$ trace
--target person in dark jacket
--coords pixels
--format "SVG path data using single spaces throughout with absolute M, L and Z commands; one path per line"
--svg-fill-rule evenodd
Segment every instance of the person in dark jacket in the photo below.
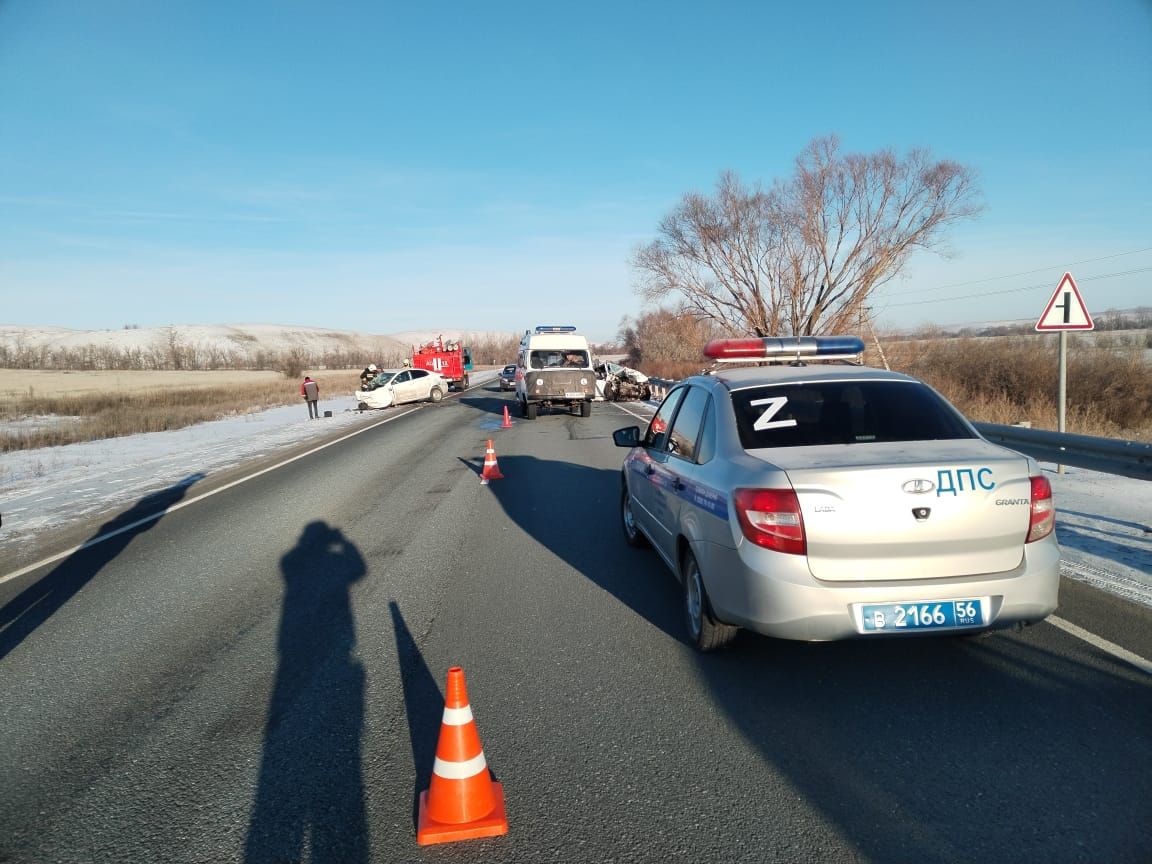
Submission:
M 299 391 L 307 403 L 309 412 L 309 419 L 319 419 L 318 401 L 319 391 L 318 383 L 306 375 Z

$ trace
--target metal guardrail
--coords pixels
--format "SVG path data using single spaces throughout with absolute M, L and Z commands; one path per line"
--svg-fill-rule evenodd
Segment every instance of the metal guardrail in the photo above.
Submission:
M 1040 461 L 1073 466 L 1137 479 L 1152 480 L 1152 444 L 1120 439 L 1113 439 L 998 424 L 974 423 L 978 431 L 989 440 L 1030 456 Z
M 652 398 L 655 400 L 662 400 L 667 394 L 668 389 L 677 382 L 674 380 L 655 378 L 649 378 L 648 381 L 652 390 Z
M 1137 479 L 1152 480 L 1152 444 L 1134 441 L 1032 429 L 1028 427 L 985 423 L 972 423 L 986 439 L 1044 462 L 1066 465 Z M 650 378 L 654 400 L 663 399 L 669 389 L 677 381 Z

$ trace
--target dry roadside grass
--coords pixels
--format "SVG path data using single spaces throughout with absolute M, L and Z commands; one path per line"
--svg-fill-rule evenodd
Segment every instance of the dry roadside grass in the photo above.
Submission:
M 289 379 L 276 372 L 209 371 L 170 372 L 42 372 L 0 369 L 0 451 L 28 449 L 124 436 L 137 433 L 173 430 L 203 422 L 302 402 L 299 390 L 302 378 Z M 309 373 L 320 384 L 321 400 L 354 392 L 358 384 L 359 369 Z
M 935 338 L 896 340 L 881 339 L 884 355 L 892 369 L 927 381 L 973 421 L 1009 424 L 1028 420 L 1034 428 L 1057 430 L 1058 367 L 1057 340 L 1048 333 L 997 337 Z M 1152 441 L 1152 364 L 1141 340 L 1102 339 L 1099 334 L 1094 338 L 1070 338 L 1068 367 L 1066 430 L 1073 433 L 1140 441 Z M 700 372 L 703 363 L 642 363 L 642 371 L 652 376 L 675 379 Z M 871 367 L 884 365 L 874 340 L 866 342 L 865 361 Z
M 5 403 L 21 397 L 42 396 L 84 395 L 98 393 L 180 389 L 230 387 L 236 385 L 274 385 L 286 380 L 282 373 L 269 371 L 72 371 L 0 369 L 0 401 Z
M 1026 420 L 1035 428 L 1054 430 L 1058 428 L 1058 343 L 1049 333 L 1011 337 L 911 340 L 884 347 L 891 368 L 919 377 L 937 389 L 973 421 L 995 423 L 1014 423 Z M 1152 442 L 1152 366 L 1141 346 L 1126 345 L 1098 347 L 1089 340 L 1070 340 L 1067 371 L 1066 430 L 1073 433 Z M 873 351 L 870 362 L 879 359 Z

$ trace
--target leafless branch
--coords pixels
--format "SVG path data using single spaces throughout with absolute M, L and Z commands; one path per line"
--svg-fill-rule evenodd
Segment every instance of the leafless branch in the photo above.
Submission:
M 713 196 L 690 193 L 660 222 L 657 239 L 635 250 L 632 263 L 638 277 L 638 291 L 646 301 L 657 304 L 675 299 L 692 316 L 710 320 L 727 332 L 763 335 L 810 335 L 857 320 L 873 291 L 897 275 L 917 250 L 940 251 L 946 229 L 981 212 L 974 172 L 952 161 L 935 161 L 926 150 L 912 150 L 902 158 L 888 149 L 871 154 L 842 154 L 836 136 L 814 139 L 797 158 L 794 176 L 768 189 L 747 186 L 732 172 L 722 173 Z

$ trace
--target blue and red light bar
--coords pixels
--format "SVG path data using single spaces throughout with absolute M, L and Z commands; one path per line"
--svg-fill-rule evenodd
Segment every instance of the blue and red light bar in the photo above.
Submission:
M 763 361 L 856 359 L 864 350 L 863 340 L 854 336 L 839 336 L 817 337 L 805 336 L 801 337 L 766 337 L 713 340 L 706 345 L 703 352 L 706 357 L 717 362 L 759 362 Z

